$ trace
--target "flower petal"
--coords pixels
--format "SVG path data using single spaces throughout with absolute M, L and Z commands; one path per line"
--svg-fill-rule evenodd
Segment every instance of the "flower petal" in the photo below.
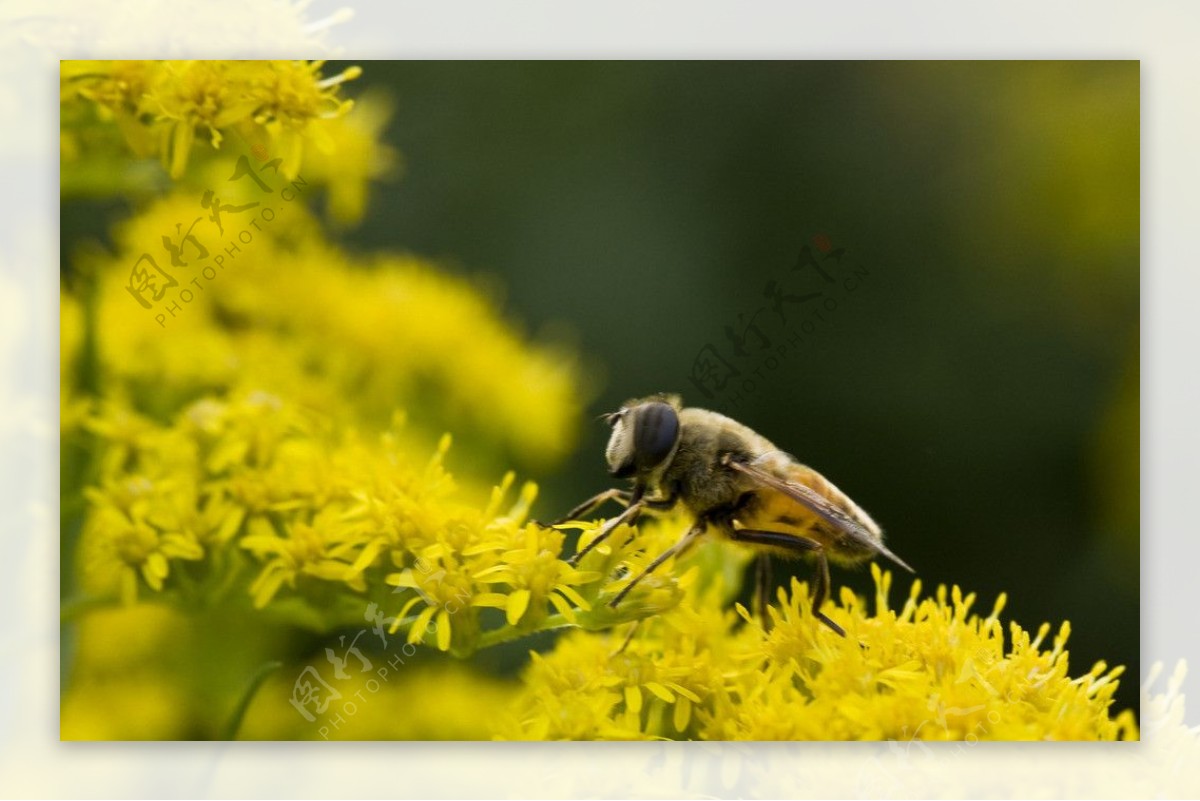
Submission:
M 575 611 L 564 597 L 556 592 L 551 592 L 548 597 L 551 603 L 563 616 L 569 623 L 574 624 L 577 622 Z
M 624 690 L 625 701 L 627 709 L 635 714 L 640 713 L 642 706 L 642 696 L 639 689 L 636 685 L 627 685 Z
M 408 644 L 415 644 L 423 640 L 429 624 L 434 614 L 438 611 L 436 606 L 428 606 L 420 613 L 410 629 L 407 639 Z
M 442 609 L 438 614 L 437 619 L 437 645 L 438 649 L 444 652 L 449 650 L 451 639 L 451 629 L 450 614 L 446 609 Z
M 674 707 L 673 721 L 675 729 L 679 732 L 683 732 L 687 727 L 690 720 L 691 712 L 691 701 L 685 697 L 680 697 Z
M 516 625 L 520 620 L 527 610 L 531 594 L 528 589 L 522 589 L 513 592 L 509 597 L 506 606 L 506 618 L 509 625 Z
M 501 593 L 482 593 L 473 597 L 471 601 L 471 606 L 476 607 L 487 607 L 503 609 L 507 606 L 508 597 Z
M 643 686 L 655 695 L 667 703 L 671 703 L 675 701 L 675 696 L 666 687 L 659 683 L 655 682 L 645 682 Z
M 577 606 L 584 611 L 591 611 L 591 604 L 585 599 L 573 588 L 565 584 L 559 583 L 554 586 L 554 589 L 561 593 L 569 599 Z

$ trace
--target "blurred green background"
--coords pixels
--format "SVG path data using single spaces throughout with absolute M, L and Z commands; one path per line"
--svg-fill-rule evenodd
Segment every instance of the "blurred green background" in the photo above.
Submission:
M 950 582 L 978 592 L 985 613 L 998 593 L 1010 593 L 1006 613 L 1028 628 L 1069 618 L 1073 675 L 1102 658 L 1129 667 L 1116 708 L 1137 707 L 1139 589 L 1139 65 L 1135 62 L 568 62 L 381 62 L 368 65 L 354 92 L 384 90 L 396 103 L 387 137 L 405 156 L 404 175 L 373 196 L 364 224 L 343 236 L 361 250 L 408 248 L 466 273 L 492 276 L 507 313 L 533 330 L 575 339 L 595 380 L 593 413 L 612 410 L 629 397 L 667 390 L 740 419 L 831 478 L 882 523 L 893 549 L 916 567 L 927 587 Z M 756 312 L 759 329 L 776 347 L 809 320 L 813 330 L 745 389 L 703 396 L 689 380 L 698 353 L 710 344 L 746 378 L 766 359 L 752 334 L 741 358 L 732 353 L 724 328 L 740 329 Z M 601 458 L 607 428 L 588 425 L 575 458 L 554 475 L 542 475 L 538 513 L 547 517 L 609 484 Z M 836 283 L 791 268 L 815 235 L 844 250 L 840 262 L 821 261 Z M 763 293 L 772 280 L 793 297 L 824 290 L 839 306 L 816 319 L 817 301 L 785 304 L 783 323 Z M 839 570 L 834 581 L 865 591 L 870 576 Z M 849 293 L 842 277 L 853 270 L 867 271 Z

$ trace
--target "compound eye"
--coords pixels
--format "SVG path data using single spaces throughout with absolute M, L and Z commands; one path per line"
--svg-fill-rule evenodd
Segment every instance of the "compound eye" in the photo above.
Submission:
M 659 465 L 669 456 L 678 439 L 680 430 L 678 416 L 674 408 L 665 403 L 653 402 L 644 405 L 637 410 L 634 435 L 634 449 L 636 462 L 641 470 L 650 469 Z

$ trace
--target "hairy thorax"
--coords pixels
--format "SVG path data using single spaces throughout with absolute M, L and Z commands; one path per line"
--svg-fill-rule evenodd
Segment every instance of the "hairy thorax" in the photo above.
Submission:
M 681 431 L 680 442 L 671 462 L 662 475 L 660 482 L 665 492 L 677 492 L 685 506 L 696 516 L 735 509 L 743 495 L 753 489 L 741 476 L 727 469 L 722 463 L 723 457 L 729 455 L 746 460 L 754 460 L 776 450 L 770 442 L 747 427 L 727 417 L 707 410 L 688 408 L 680 411 Z

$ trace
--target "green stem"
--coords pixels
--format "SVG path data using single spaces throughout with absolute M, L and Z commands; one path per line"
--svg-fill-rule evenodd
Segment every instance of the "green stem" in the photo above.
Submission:
M 585 622 L 582 626 L 580 621 L 572 622 L 560 613 L 551 614 L 535 629 L 526 629 L 507 625 L 482 633 L 472 645 L 469 651 L 460 652 L 452 650 L 456 656 L 465 657 L 476 651 L 510 642 L 533 635 L 564 628 L 580 628 L 586 630 L 607 630 L 625 623 L 643 619 L 648 614 L 624 614 L 616 612 L 601 621 Z M 431 626 L 419 641 L 424 645 L 436 648 L 436 630 Z M 397 634 L 408 631 L 418 616 L 414 615 L 402 620 L 396 631 Z M 585 613 L 579 612 L 580 617 Z
M 546 631 L 573 626 L 560 612 L 547 617 L 539 628 L 531 631 L 508 625 L 482 633 L 472 647 L 471 652 L 509 642 Z M 426 631 L 419 643 L 436 649 L 436 628 L 431 626 Z M 409 631 L 419 615 L 412 615 L 401 620 L 400 626 L 395 631 L 395 635 L 401 635 Z
M 235 740 L 237 734 L 250 703 L 260 687 L 271 674 L 282 666 L 282 662 L 275 660 L 263 664 L 251 678 L 229 720 L 223 730 L 221 740 Z
M 478 639 L 475 645 L 477 650 L 499 645 L 532 635 L 561 628 L 573 627 L 576 625 L 567 620 L 561 613 L 555 613 L 546 617 L 542 625 L 535 630 L 527 630 L 512 626 L 506 626 L 483 633 Z

